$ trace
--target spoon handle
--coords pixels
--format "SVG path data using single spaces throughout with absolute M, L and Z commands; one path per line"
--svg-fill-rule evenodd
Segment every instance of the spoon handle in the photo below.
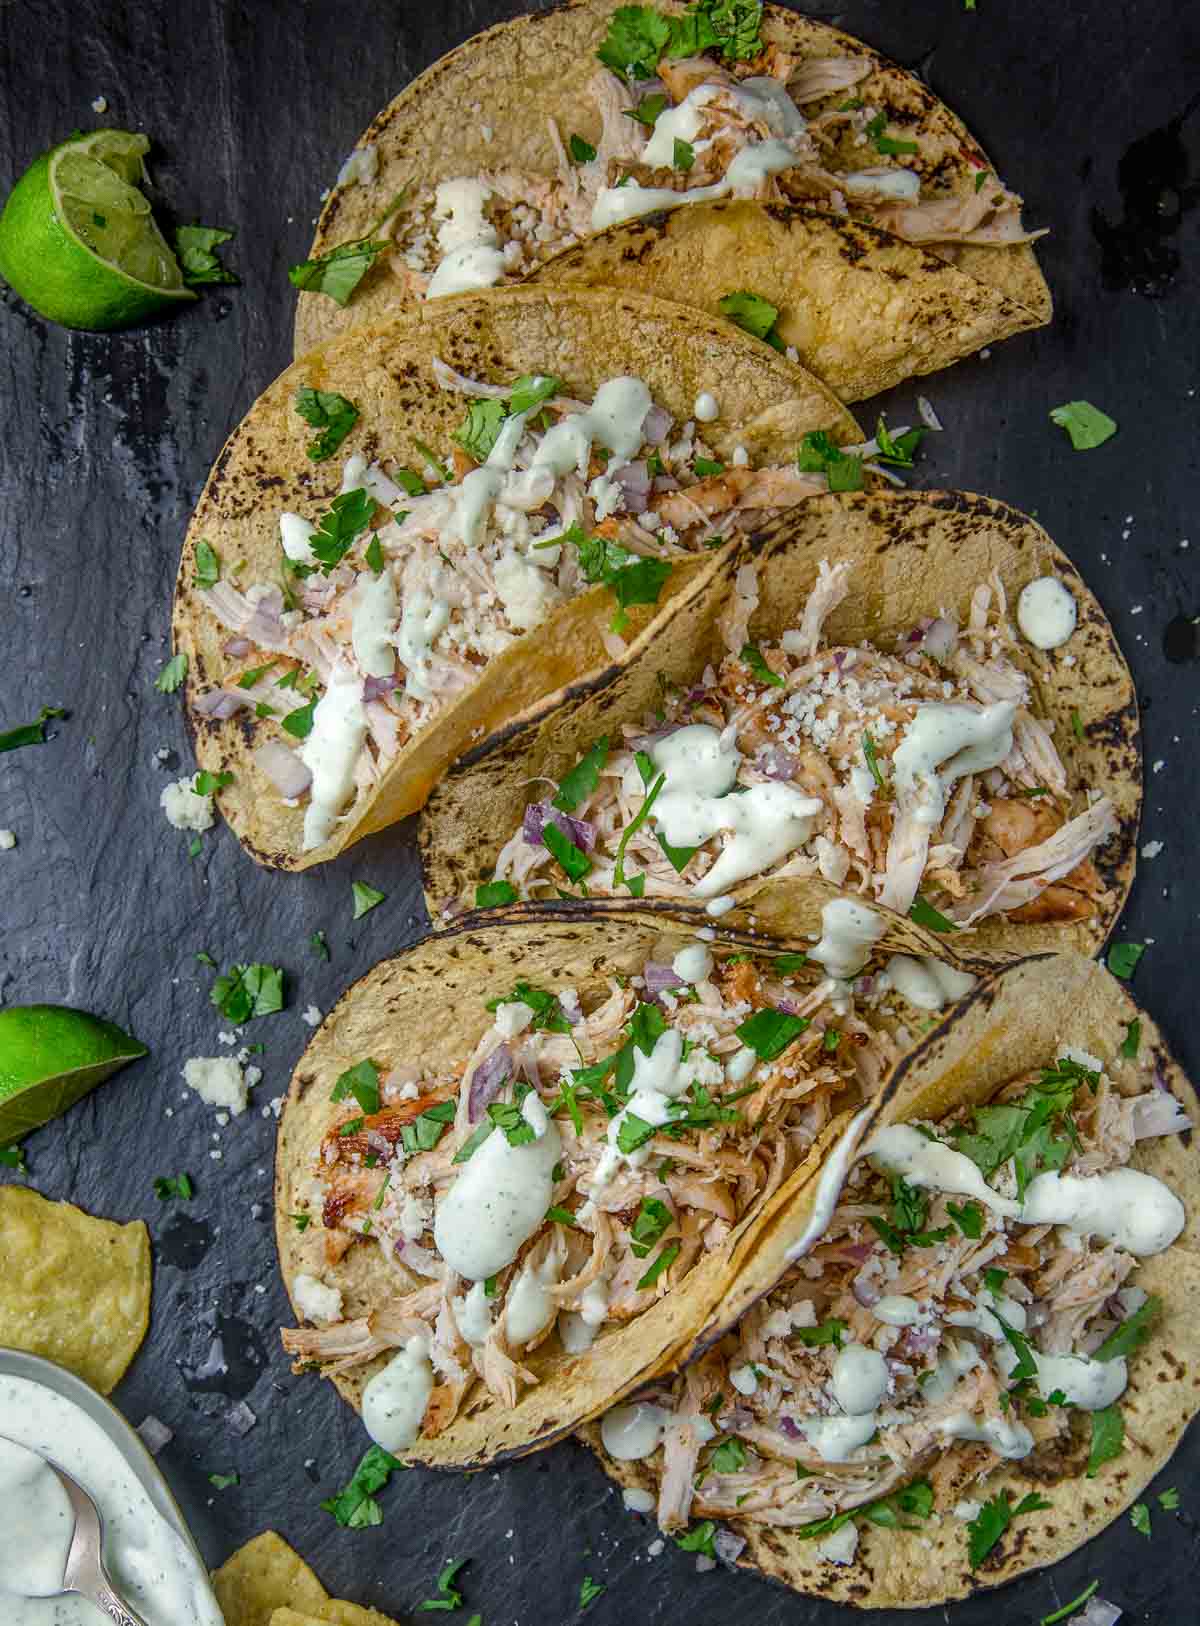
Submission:
M 134 1612 L 116 1594 L 105 1580 L 100 1580 L 91 1600 L 112 1619 L 116 1626 L 148 1626 L 143 1618 Z

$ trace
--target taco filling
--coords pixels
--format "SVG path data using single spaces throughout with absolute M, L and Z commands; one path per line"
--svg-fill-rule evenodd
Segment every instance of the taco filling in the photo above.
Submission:
M 777 204 L 799 203 L 864 220 L 917 244 L 998 246 L 1033 241 L 1021 225 L 1021 202 L 980 159 L 974 190 L 960 195 L 928 189 L 919 170 L 936 173 L 942 159 L 962 157 L 941 139 L 889 123 L 888 112 L 856 92 L 879 65 L 867 56 L 801 58 L 760 36 L 761 6 L 737 6 L 737 17 L 704 1 L 683 18 L 645 7 L 620 7 L 612 17 L 578 116 L 580 126 L 601 131 L 594 144 L 546 115 L 558 171 L 552 177 L 506 167 L 460 176 L 411 194 L 374 238 L 395 243 L 387 264 L 412 292 L 432 298 L 523 277 L 553 255 L 608 227 L 689 202 L 735 197 Z
M 881 1526 L 916 1528 L 934 1509 L 970 1521 L 971 1561 L 978 1564 L 1012 1517 L 1048 1504 L 1038 1498 L 983 1507 L 975 1494 L 990 1471 L 1016 1460 L 1049 1484 L 1097 1468 L 1122 1450 L 1121 1398 L 1160 1303 L 1135 1285 L 1138 1260 L 1167 1250 L 1184 1228 L 1184 1204 L 1162 1180 L 1128 1166 L 1137 1141 L 1193 1128 L 1175 1096 L 1156 1086 L 1128 1096 L 1115 1088 L 1096 1057 L 1067 1047 L 1051 1064 L 1003 1089 L 990 1103 L 931 1122 L 894 1123 L 870 1134 L 844 1187 L 819 1191 L 810 1229 L 788 1256 L 797 1260 L 784 1280 L 676 1382 L 606 1414 L 600 1433 L 610 1458 L 645 1462 L 657 1487 L 657 1513 L 664 1530 L 679 1530 L 693 1517 L 766 1523 L 818 1541 L 817 1556 L 842 1565 L 854 1562 L 859 1515 Z M 631 1505 L 648 1511 L 649 1494 L 634 1490 Z M 726 1531 L 727 1558 L 745 1544 Z
M 201 716 L 225 721 L 244 709 L 278 723 L 278 734 L 253 753 L 263 776 L 289 805 L 305 802 L 303 851 L 322 847 L 354 805 L 369 798 L 394 756 L 480 678 L 489 660 L 541 625 L 558 606 L 600 582 L 612 591 L 616 608 L 607 638 L 612 656 L 621 654 L 629 606 L 656 604 L 675 564 L 738 535 L 829 486 L 823 468 L 755 467 L 739 446 L 728 468 L 711 454 L 701 430 L 720 413 L 716 398 L 704 391 L 690 420 L 677 424 L 635 376 L 603 382 L 591 403 L 568 398 L 554 377 L 525 376 L 504 387 L 477 382 L 434 360 L 433 370 L 442 389 L 464 395 L 467 414 L 451 445 L 424 448 L 421 472 L 357 454 L 346 461 L 341 493 L 316 521 L 281 512 L 278 580 L 238 581 L 204 540 L 196 546 L 197 598 L 231 635 L 221 648 L 227 670 L 193 702 Z
M 720 1249 L 786 1180 L 842 1107 L 875 1092 L 908 1035 L 799 954 L 718 958 L 698 941 L 629 978 L 612 976 L 584 1003 L 575 987 L 541 988 L 522 982 L 487 1006 L 493 1018 L 473 1051 L 451 1074 L 427 1075 L 412 1039 L 397 1033 L 395 1052 L 362 1058 L 337 1080 L 318 1157 L 298 1189 L 304 1265 L 291 1284 L 297 1309 L 315 1325 L 283 1332 L 284 1345 L 301 1363 L 317 1361 L 328 1375 L 389 1356 L 364 1389 L 363 1418 L 376 1441 L 393 1452 L 437 1434 L 489 1396 L 507 1408 L 537 1379 L 522 1360 L 549 1340 L 577 1356 L 678 1289 L 703 1256 Z M 352 1248 L 378 1249 L 394 1272 L 394 1295 L 360 1319 L 343 1320 L 336 1271 Z M 959 972 L 954 998 L 974 981 Z
M 817 875 L 943 931 L 999 914 L 1018 922 L 1083 921 L 1104 907 L 1106 891 L 1090 855 L 1118 829 L 1112 801 L 1089 791 L 1087 807 L 1071 816 L 1074 787 L 1053 740 L 1053 723 L 1036 714 L 1036 688 L 1018 661 L 1018 639 L 998 575 L 976 587 L 965 627 L 940 614 L 897 638 L 893 648 L 828 643 L 823 623 L 854 588 L 851 564 L 821 562 L 819 578 L 796 625 L 774 645 L 747 642 L 748 621 L 758 602 L 754 567 L 742 566 L 722 628 L 729 653 L 687 690 L 665 693 L 659 711 L 598 740 L 562 781 L 531 806 L 503 849 L 480 902 L 611 894 L 695 900 L 716 916 L 733 906 L 732 889 L 754 878 Z M 1051 630 L 1020 609 L 1024 637 L 1065 643 L 1076 623 L 1071 595 L 1054 578 L 1041 579 L 1068 608 Z

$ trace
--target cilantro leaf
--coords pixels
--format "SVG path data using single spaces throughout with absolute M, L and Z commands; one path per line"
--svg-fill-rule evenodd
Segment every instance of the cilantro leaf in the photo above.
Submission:
M 378 256 L 393 246 L 389 241 L 363 238 L 342 244 L 323 256 L 292 266 L 288 272 L 289 279 L 297 289 L 328 295 L 340 306 L 346 306 L 352 294 Z
M 706 1520 L 690 1529 L 682 1535 L 675 1538 L 677 1544 L 681 1550 L 700 1553 L 708 1557 L 716 1558 L 713 1540 L 717 1528 L 713 1521 Z
M 618 1130 L 616 1143 L 619 1150 L 627 1155 L 635 1151 L 653 1137 L 656 1126 L 644 1120 L 636 1114 L 627 1111 L 623 1114 Z
M 617 8 L 610 19 L 607 33 L 596 53 L 599 60 L 618 75 L 641 79 L 653 78 L 659 61 L 672 36 L 671 22 L 650 6 L 626 6 Z
M 766 299 L 744 288 L 723 296 L 718 301 L 718 309 L 733 323 L 755 337 L 765 341 L 781 352 L 785 348 L 776 328 L 779 313 L 779 309 Z
M 572 133 L 568 140 L 568 150 L 573 161 L 582 164 L 594 161 L 597 155 L 597 149 L 577 134 Z
M 836 445 L 826 431 L 812 431 L 804 435 L 797 456 L 797 466 L 800 471 L 824 474 L 831 492 L 853 491 L 863 489 L 862 457 L 844 452 Z
M 157 1198 L 161 1201 L 175 1199 L 190 1201 L 194 1194 L 194 1187 L 190 1177 L 186 1172 L 174 1177 L 159 1177 L 154 1179 L 153 1186 Z
M 195 551 L 195 566 L 194 581 L 196 586 L 205 589 L 213 587 L 220 578 L 220 558 L 207 540 L 201 538 L 197 543 Z
M 643 98 L 635 108 L 623 110 L 625 116 L 653 130 L 660 115 L 668 103 L 667 95 L 660 93 L 653 93 Z
M 1091 1413 L 1091 1441 L 1086 1473 L 1089 1478 L 1095 1477 L 1100 1467 L 1123 1452 L 1125 1436 L 1123 1414 L 1120 1405 L 1115 1403 Z
M 359 881 L 352 881 L 352 893 L 354 905 L 352 918 L 357 921 L 385 900 L 387 894 Z
M 581 1610 L 585 1610 L 597 1598 L 606 1591 L 606 1587 L 592 1580 L 591 1576 L 585 1576 L 581 1584 L 579 1604 Z
M 379 1073 L 373 1061 L 368 1058 L 356 1064 L 342 1073 L 335 1082 L 330 1098 L 331 1102 L 338 1102 L 352 1095 L 366 1115 L 380 1112 L 381 1100 Z
M 360 417 L 358 409 L 340 394 L 303 386 L 297 391 L 294 404 L 297 412 L 304 421 L 322 432 L 307 446 L 307 455 L 313 463 L 324 460 L 335 454 Z
M 432 1150 L 437 1146 L 447 1126 L 453 1122 L 457 1109 L 455 1100 L 447 1100 L 430 1107 L 401 1129 L 401 1144 L 409 1155 Z M 363 1120 L 358 1120 L 360 1128 Z M 347 1132 L 344 1125 L 342 1133 Z
M 12 750 L 31 745 L 48 743 L 44 725 L 49 719 L 65 717 L 67 713 L 64 709 L 55 707 L 43 707 L 34 723 L 22 726 L 0 735 L 0 752 Z
M 741 649 L 739 658 L 750 670 L 759 681 L 773 687 L 786 687 L 786 679 L 771 668 L 757 645 L 747 643 Z
M 729 1436 L 720 1442 L 715 1448 L 709 1462 L 710 1469 L 718 1474 L 737 1473 L 744 1469 L 748 1460 L 748 1454 L 744 1443 L 735 1436 Z
M 357 488 L 334 497 L 328 512 L 322 516 L 317 530 L 309 541 L 311 550 L 318 562 L 326 575 L 339 564 L 361 534 L 367 529 L 375 509 L 375 500 L 364 488 Z
M 230 1021 L 239 1026 L 252 1018 L 278 1013 L 284 1006 L 282 968 L 259 963 L 249 964 L 234 964 L 229 971 L 216 979 L 210 992 L 210 1001 Z
M 562 811 L 570 813 L 595 792 L 602 770 L 607 760 L 609 745 L 609 736 L 602 735 L 562 778 L 551 805 Z
M 217 1490 L 222 1491 L 232 1487 L 239 1486 L 241 1482 L 239 1473 L 235 1471 L 227 1474 L 213 1473 L 208 1476 L 209 1481 Z
M 666 1244 L 660 1251 L 653 1262 L 636 1284 L 637 1290 L 643 1290 L 653 1286 L 660 1276 L 670 1268 L 680 1251 L 681 1243 L 676 1240 Z
M 233 782 L 234 775 L 229 771 L 223 771 L 215 773 L 207 770 L 198 770 L 195 775 L 192 788 L 195 795 L 206 796 L 212 795 Z
M 311 934 L 309 941 L 312 951 L 327 961 L 331 958 L 330 951 L 323 930 L 318 929 Z
M 695 157 L 694 147 L 687 141 L 676 137 L 673 142 L 672 168 L 682 172 L 688 172 L 694 167 Z
M 1151 1520 L 1148 1505 L 1142 1502 L 1138 1502 L 1130 1509 L 1130 1523 L 1137 1532 L 1147 1538 L 1151 1537 Z
M 1086 401 L 1080 400 L 1066 403 L 1051 410 L 1049 416 L 1054 423 L 1067 431 L 1074 450 L 1096 449 L 1117 433 L 1118 425 L 1113 419 Z
M 1137 1057 L 1140 1046 L 1141 1034 L 1141 1021 L 1135 1018 L 1129 1022 L 1120 1049 L 1121 1056 L 1127 1059 L 1133 1059 Z
M 536 1132 L 532 1124 L 526 1119 L 518 1105 L 514 1103 L 495 1102 L 486 1107 L 487 1115 L 494 1126 L 502 1130 L 510 1146 L 516 1147 L 533 1142 L 536 1138 Z
M 1110 945 L 1106 959 L 1107 968 L 1114 975 L 1123 980 L 1129 980 L 1133 975 L 1145 951 L 1145 944 L 1130 942 L 1118 942 Z
M 563 384 L 561 379 L 552 375 L 537 374 L 533 375 L 521 375 L 512 385 L 509 402 L 509 411 L 513 414 L 528 412 L 562 392 Z
M 960 929 L 955 923 L 942 914 L 919 893 L 908 910 L 908 916 L 914 923 L 940 933 L 954 932 Z
M 597 536 L 588 536 L 578 523 L 573 523 L 555 542 L 569 543 L 578 549 L 580 571 L 589 583 L 606 585 L 614 592 L 619 608 L 611 629 L 620 633 L 627 623 L 626 610 L 634 604 L 657 604 L 663 586 L 671 573 L 671 564 L 665 560 L 634 555 L 620 544 Z
M 374 1444 L 361 1459 L 352 1477 L 345 1487 L 332 1498 L 321 1503 L 322 1510 L 331 1514 L 339 1525 L 348 1528 L 362 1528 L 379 1525 L 383 1518 L 382 1511 L 373 1494 L 387 1484 L 393 1472 L 401 1469 L 405 1464 Z
M 972 1202 L 961 1206 L 949 1201 L 947 1211 L 962 1235 L 973 1240 L 981 1238 L 983 1222 L 982 1211 L 978 1203 Z
M 493 398 L 473 399 L 469 404 L 467 418 L 451 437 L 479 464 L 483 465 L 494 447 L 508 413 L 505 403 L 501 400 Z
M 506 905 L 517 901 L 519 894 L 516 888 L 509 881 L 494 881 L 480 884 L 476 887 L 475 900 L 475 907 L 479 909 L 487 909 Z
M 164 665 L 154 681 L 154 688 L 161 693 L 174 693 L 185 680 L 188 667 L 188 656 L 184 651 L 170 658 Z
M 215 251 L 218 246 L 232 240 L 234 231 L 194 224 L 176 227 L 174 238 L 174 245 L 185 285 L 190 287 L 208 284 L 238 284 L 239 278 L 221 263 Z
M 831 1345 L 840 1349 L 842 1345 L 843 1336 L 847 1329 L 847 1322 L 837 1318 L 829 1318 L 812 1327 L 801 1327 L 793 1329 L 794 1335 L 803 1346 L 810 1348 Z
M 1096 1351 L 1093 1358 L 1098 1361 L 1104 1362 L 1131 1355 L 1142 1345 L 1160 1316 L 1162 1308 L 1162 1299 L 1156 1295 L 1151 1295 L 1140 1308 L 1131 1315 L 1105 1339 Z
M 967 1526 L 969 1534 L 969 1564 L 976 1569 L 989 1555 L 1010 1525 L 1014 1517 L 1049 1507 L 1049 1503 L 1035 1493 L 1030 1493 L 1014 1508 L 1007 1492 L 1002 1492 L 983 1504 L 979 1514 Z
M 889 788 L 880 768 L 874 739 L 869 732 L 864 732 L 862 739 L 862 749 L 864 760 L 879 791 L 886 795 Z
M 1178 1490 L 1172 1487 L 1158 1493 L 1158 1500 L 1164 1511 L 1178 1511 L 1180 1504 L 1180 1494 Z
M 533 1013 L 530 1024 L 533 1030 L 565 1033 L 570 1031 L 570 1024 L 556 996 L 548 991 L 533 986 L 522 980 L 517 983 L 512 993 L 489 1000 L 484 1008 L 494 1013 L 501 1004 L 519 1002 L 529 1007 Z
M 808 1019 L 768 1007 L 757 1011 L 738 1026 L 735 1035 L 763 1061 L 774 1061 L 803 1032 L 811 1025 Z
M 675 1217 L 670 1208 L 658 1198 L 643 1198 L 638 1212 L 630 1229 L 630 1247 L 635 1256 L 641 1258 L 647 1256 L 653 1247 L 675 1222 Z
M 543 828 L 542 835 L 543 843 L 573 883 L 578 882 L 591 872 L 593 865 L 586 852 L 576 845 L 553 821 L 548 819 Z
M 449 1561 L 439 1575 L 437 1584 L 440 1596 L 435 1599 L 426 1599 L 416 1605 L 416 1611 L 452 1611 L 461 1607 L 463 1601 L 462 1594 L 453 1584 L 458 1573 L 469 1560 Z
M 293 710 L 281 720 L 281 727 L 295 738 L 303 740 L 309 736 L 314 725 L 314 713 L 320 697 L 315 695 L 306 705 Z

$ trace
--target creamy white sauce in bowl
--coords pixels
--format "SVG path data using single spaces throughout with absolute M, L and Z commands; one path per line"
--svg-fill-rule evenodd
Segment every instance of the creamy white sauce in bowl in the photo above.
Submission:
M 223 1618 L 209 1583 L 207 1571 L 166 1484 L 135 1432 L 119 1413 L 78 1378 L 49 1362 L 14 1351 L 0 1351 L 0 1434 L 16 1446 L 0 1445 L 0 1615 L 5 1626 L 111 1626 L 108 1615 L 77 1597 L 46 1596 L 60 1586 L 73 1524 L 61 1485 L 32 1452 L 43 1452 L 76 1478 L 95 1498 L 104 1522 L 106 1563 L 117 1587 L 152 1626 L 223 1626 Z

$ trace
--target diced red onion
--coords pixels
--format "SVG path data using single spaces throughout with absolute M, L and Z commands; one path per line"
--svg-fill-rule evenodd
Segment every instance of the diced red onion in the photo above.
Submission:
M 780 1430 L 789 1438 L 795 1440 L 801 1440 L 806 1438 L 798 1423 L 791 1416 L 784 1414 L 778 1418 Z
M 173 1431 L 152 1414 L 146 1417 L 136 1430 L 144 1445 L 151 1455 L 155 1456 L 170 1443 L 174 1436 Z
M 641 460 L 621 466 L 613 471 L 612 479 L 622 490 L 626 512 L 636 515 L 646 511 L 651 485 L 651 479 L 646 462 Z
M 645 443 L 655 446 L 663 444 L 670 433 L 674 419 L 664 408 L 652 405 L 647 412 L 642 425 L 642 435 Z
M 939 617 L 933 621 L 925 631 L 922 646 L 925 652 L 937 660 L 945 660 L 952 654 L 957 643 L 957 628 L 950 620 Z
M 680 482 L 672 476 L 663 475 L 654 477 L 652 489 L 655 494 L 665 494 L 675 492 L 681 489 Z
M 240 1401 L 226 1414 L 226 1421 L 233 1432 L 239 1436 L 245 1436 L 257 1424 L 257 1416 L 244 1401 Z
M 834 662 L 835 668 L 840 674 L 846 657 L 846 652 L 842 650 L 837 650 L 834 654 Z
M 468 1118 L 471 1123 L 477 1122 L 482 1116 L 488 1105 L 495 1099 L 507 1078 L 512 1075 L 513 1057 L 507 1044 L 502 1043 L 477 1067 L 472 1075 L 468 1097 Z
M 857 1303 L 863 1307 L 869 1309 L 879 1302 L 881 1294 L 877 1285 L 866 1277 L 861 1272 L 851 1281 L 851 1291 Z
M 647 961 L 644 967 L 644 975 L 647 992 L 654 994 L 684 986 L 683 979 L 676 974 L 671 966 L 659 962 Z
M 309 787 L 312 781 L 312 774 L 297 752 L 293 750 L 278 740 L 269 740 L 260 745 L 253 753 L 256 766 L 269 778 L 282 797 L 290 800 L 302 795 Z
M 1088 1602 L 1082 1614 L 1073 1618 L 1070 1626 L 1114 1626 L 1124 1612 L 1121 1608 L 1095 1594 Z
M 769 779 L 779 781 L 789 781 L 793 779 L 799 766 L 799 758 L 792 752 L 780 746 L 768 745 L 760 748 L 754 765 Z
M 1133 1102 L 1132 1119 L 1134 1135 L 1136 1140 L 1184 1132 L 1194 1127 L 1188 1115 L 1172 1094 L 1156 1091 L 1139 1097 Z
M 232 658 L 240 658 L 250 653 L 253 647 L 250 640 L 242 636 L 234 636 L 227 640 L 222 647 L 224 654 Z
M 932 1353 L 939 1346 L 940 1338 L 938 1329 L 929 1327 L 914 1327 L 906 1330 L 903 1336 L 901 1346 L 906 1354 L 915 1356 Z
M 385 676 L 369 676 L 364 680 L 363 693 L 364 704 L 381 699 L 398 687 L 400 681 L 396 674 Z
M 245 695 L 223 689 L 216 689 L 199 696 L 194 702 L 195 708 L 201 715 L 220 721 L 228 720 L 249 703 Z
M 543 831 L 547 821 L 551 821 L 569 841 L 582 851 L 590 851 L 595 847 L 596 835 L 594 825 L 553 808 L 549 802 L 540 802 L 527 805 L 523 819 L 522 831 L 525 842 L 534 847 L 545 847 Z
M 865 975 L 855 979 L 853 986 L 853 992 L 856 996 L 863 997 L 872 993 L 875 979 L 872 975 Z
M 733 1433 L 753 1426 L 755 1421 L 754 1415 L 747 1407 L 737 1406 L 721 1412 L 719 1422 L 723 1431 Z
M 729 1566 L 733 1567 L 746 1546 L 746 1538 L 737 1535 L 732 1531 L 722 1526 L 718 1526 L 713 1536 L 713 1548 L 718 1560 Z
M 864 1264 L 874 1251 L 874 1246 L 870 1243 L 842 1243 L 831 1249 L 830 1256 L 846 1262 Z
M 284 604 L 282 590 L 274 585 L 255 602 L 253 616 L 244 631 L 254 642 L 268 644 L 282 637 L 282 626 L 280 620 Z

